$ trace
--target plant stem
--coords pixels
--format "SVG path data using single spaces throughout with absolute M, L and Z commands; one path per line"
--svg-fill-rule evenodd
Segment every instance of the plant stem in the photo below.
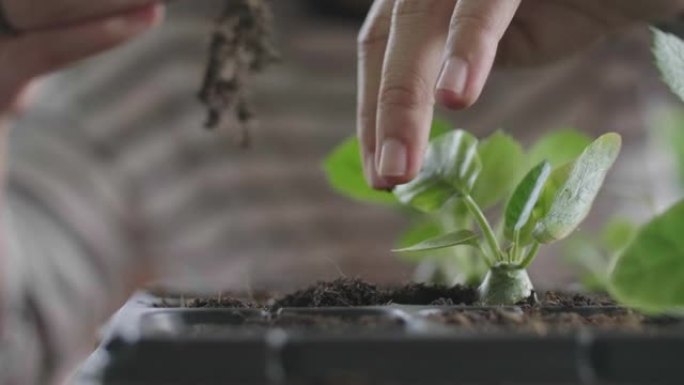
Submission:
M 495 261 L 502 261 L 502 257 L 499 245 L 494 232 L 486 218 L 478 205 L 470 195 L 466 194 L 463 198 L 464 203 L 478 224 L 485 237 L 487 243 L 492 253 L 492 256 Z
M 478 290 L 479 304 L 487 306 L 514 305 L 525 300 L 531 296 L 533 287 L 526 270 L 507 264 L 501 264 L 490 269 L 483 281 Z
M 540 242 L 534 242 L 530 247 L 526 254 L 524 258 L 520 263 L 519 266 L 522 268 L 526 268 L 531 264 L 539 250 L 540 246 Z

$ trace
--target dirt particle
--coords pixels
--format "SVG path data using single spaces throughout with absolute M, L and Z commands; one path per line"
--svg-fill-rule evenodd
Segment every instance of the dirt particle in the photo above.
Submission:
M 198 96 L 207 109 L 206 127 L 212 129 L 216 128 L 223 129 L 235 123 L 241 128 L 237 139 L 242 146 L 249 145 L 249 124 L 253 115 L 246 91 L 250 78 L 269 64 L 276 60 L 277 54 L 271 40 L 272 35 L 271 24 L 272 15 L 266 0 L 227 0 L 223 11 L 216 21 L 212 38 L 208 62 L 202 87 Z

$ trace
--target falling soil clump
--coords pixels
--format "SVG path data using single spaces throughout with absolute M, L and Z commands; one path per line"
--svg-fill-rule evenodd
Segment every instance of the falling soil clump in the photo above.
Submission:
M 234 123 L 241 127 L 239 142 L 244 146 L 249 145 L 249 132 L 248 127 L 253 115 L 246 91 L 250 78 L 278 58 L 271 40 L 272 35 L 271 24 L 272 15 L 266 0 L 227 0 L 223 11 L 217 20 L 213 32 L 208 62 L 204 80 L 199 95 L 208 112 L 206 127 L 211 129 L 227 127 Z

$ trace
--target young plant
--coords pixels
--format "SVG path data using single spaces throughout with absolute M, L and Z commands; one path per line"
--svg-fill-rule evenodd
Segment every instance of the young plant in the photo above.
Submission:
M 466 131 L 456 130 L 434 139 L 428 148 L 423 168 L 414 181 L 396 188 L 393 192 L 400 202 L 427 213 L 437 212 L 446 207 L 462 205 L 476 224 L 479 232 L 468 229 L 461 229 L 426 240 L 410 247 L 396 250 L 400 252 L 432 250 L 461 246 L 474 248 L 488 267 L 487 275 L 478 290 L 480 302 L 486 305 L 509 305 L 524 301 L 532 295 L 533 287 L 526 270 L 534 259 L 541 245 L 561 240 L 574 231 L 587 215 L 607 173 L 617 158 L 621 145 L 620 136 L 613 133 L 604 135 L 589 145 L 579 157 L 554 169 L 548 160 L 542 160 L 530 170 L 514 190 L 505 208 L 503 219 L 503 240 L 499 238 L 484 213 L 483 207 L 476 198 L 478 181 L 488 160 L 481 157 L 478 151 L 478 140 Z M 507 184 L 515 180 L 515 174 L 501 175 L 501 184 Z

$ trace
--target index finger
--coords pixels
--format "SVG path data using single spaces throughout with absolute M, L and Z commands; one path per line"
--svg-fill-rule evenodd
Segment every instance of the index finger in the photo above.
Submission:
M 0 2 L 7 24 L 19 31 L 51 28 L 64 26 L 96 18 L 100 18 L 132 10 L 160 2 L 159 0 L 0 0 Z
M 433 114 L 434 98 L 434 90 L 442 60 L 449 22 L 456 0 L 413 0 L 409 1 L 396 1 L 378 100 L 378 112 L 376 134 L 376 160 L 378 173 L 383 180 L 392 186 L 408 182 L 413 179 L 420 169 L 429 134 Z

